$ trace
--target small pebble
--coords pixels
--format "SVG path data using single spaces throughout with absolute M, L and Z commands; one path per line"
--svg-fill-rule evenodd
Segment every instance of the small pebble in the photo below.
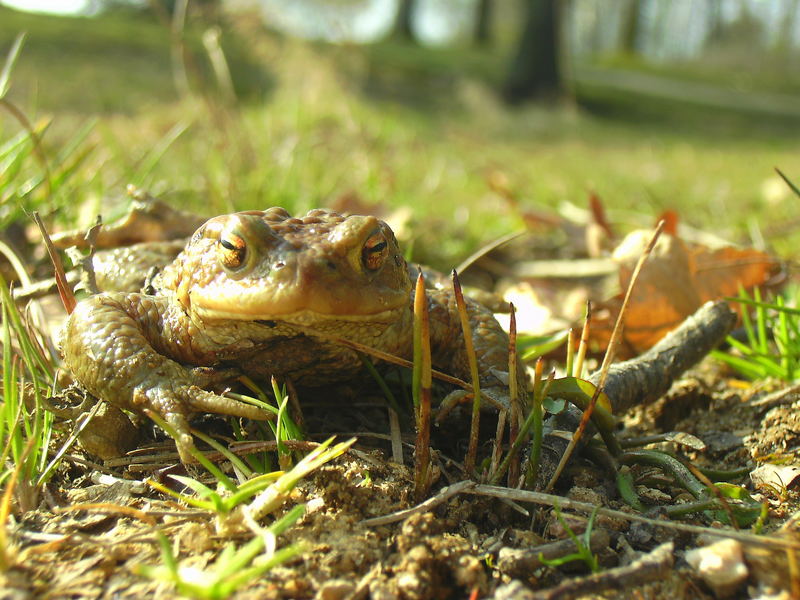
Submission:
M 352 595 L 355 590 L 355 587 L 353 583 L 342 579 L 336 579 L 325 582 L 319 589 L 316 595 L 317 600 L 343 600 Z
M 741 545 L 738 541 L 731 539 L 723 539 L 708 546 L 691 550 L 686 553 L 686 560 L 689 564 L 702 578 L 718 598 L 724 598 L 733 594 L 748 577 L 748 569 L 744 562 Z

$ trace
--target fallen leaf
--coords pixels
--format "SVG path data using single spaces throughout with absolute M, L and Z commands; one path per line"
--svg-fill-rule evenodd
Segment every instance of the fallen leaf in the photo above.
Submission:
M 768 464 L 762 465 L 750 472 L 750 477 L 754 486 L 760 489 L 783 490 L 793 488 L 800 478 L 800 467 L 796 466 Z
M 748 289 L 765 283 L 779 263 L 776 259 L 758 250 L 747 248 L 742 249 L 731 247 L 725 247 L 713 250 L 698 247 L 692 250 L 693 274 L 696 288 L 703 302 L 726 296 L 737 296 L 741 288 Z
M 779 266 L 777 259 L 757 250 L 728 247 L 712 249 L 699 245 L 688 245 L 675 235 L 664 234 L 660 237 L 642 270 L 633 291 L 626 315 L 622 346 L 635 355 L 648 349 L 707 301 L 737 295 L 741 288 L 748 290 L 766 285 Z M 613 258 L 619 265 L 619 285 L 622 290 L 627 289 L 634 267 L 652 234 L 650 230 L 638 230 L 629 234 L 613 253 Z M 619 308 L 621 295 L 601 304 L 592 325 L 594 347 L 605 348 Z

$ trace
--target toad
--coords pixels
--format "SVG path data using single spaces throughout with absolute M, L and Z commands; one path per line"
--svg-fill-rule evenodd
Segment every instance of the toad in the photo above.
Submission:
M 269 418 L 263 410 L 209 390 L 241 373 L 260 379 L 276 376 L 310 388 L 353 377 L 363 366 L 357 353 L 334 339 L 343 338 L 408 359 L 412 357 L 413 299 L 412 280 L 395 236 L 387 224 L 373 216 L 348 216 L 320 209 L 296 218 L 280 207 L 262 211 L 239 212 L 210 219 L 193 234 L 183 251 L 155 277 L 151 293 L 103 292 L 80 301 L 67 321 L 62 343 L 64 361 L 76 380 L 94 395 L 119 408 L 137 412 L 149 409 L 178 430 L 177 448 L 185 461 L 192 443 L 187 420 L 195 413 L 210 412 L 254 419 Z M 431 324 L 431 346 L 434 368 L 468 380 L 469 370 L 453 291 L 433 288 L 427 292 Z M 503 376 L 507 376 L 508 337 L 488 309 L 467 298 L 482 387 L 487 395 L 498 399 L 507 395 Z

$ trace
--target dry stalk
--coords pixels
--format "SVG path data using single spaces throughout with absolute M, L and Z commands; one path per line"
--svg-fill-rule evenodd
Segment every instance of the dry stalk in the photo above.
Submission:
M 56 514 L 80 511 L 96 512 L 101 514 L 120 515 L 139 520 L 149 526 L 155 526 L 157 523 L 153 516 L 142 510 L 137 509 L 130 506 L 124 506 L 112 503 L 82 503 L 53 509 Z
M 517 335 L 516 310 L 512 302 L 510 305 L 509 342 L 509 398 L 511 410 L 509 422 L 509 448 L 511 448 L 518 436 L 523 423 L 523 412 L 519 398 L 517 365 L 517 350 L 516 345 Z M 517 454 L 512 459 L 509 465 L 509 471 L 508 482 L 517 481 L 519 477 L 519 459 Z
M 48 253 L 54 268 L 56 282 L 61 300 L 68 314 L 72 313 L 77 303 L 73 292 L 68 283 L 60 256 L 53 245 L 45 226 L 40 217 L 38 212 L 34 211 L 32 217 L 40 231 Z
M 598 506 L 588 503 L 573 500 L 561 496 L 527 490 L 507 488 L 481 484 L 465 488 L 463 492 L 499 498 L 519 502 L 528 502 L 546 506 L 578 511 L 589 515 L 596 510 L 598 515 L 605 516 L 643 523 L 653 527 L 657 527 L 685 533 L 710 535 L 716 538 L 729 538 L 766 547 L 800 550 L 800 541 L 776 536 L 763 536 L 740 531 L 706 527 L 673 521 L 649 518 L 636 513 L 630 513 Z
M 432 379 L 431 372 L 430 327 L 427 299 L 425 291 L 423 274 L 419 273 L 416 284 L 414 303 L 414 358 L 412 383 L 416 415 L 417 433 L 415 449 L 415 496 L 418 502 L 427 495 L 430 487 L 430 440 L 431 394 Z
M 578 378 L 582 377 L 583 365 L 588 348 L 590 331 L 591 326 L 592 308 L 591 301 L 587 301 L 586 312 L 585 319 L 581 334 L 577 355 L 575 359 L 574 368 L 571 375 Z
M 582 577 L 567 580 L 551 588 L 534 592 L 525 598 L 525 600 L 563 600 L 580 597 L 586 595 L 594 595 L 605 590 L 627 590 L 639 585 L 660 579 L 672 570 L 674 562 L 674 545 L 671 541 L 659 545 L 655 549 L 627 565 L 614 568 Z
M 507 416 L 509 411 L 505 410 L 499 412 L 494 444 L 492 454 L 491 463 L 487 479 L 491 480 L 498 467 L 502 452 L 502 445 L 503 435 L 506 425 Z
M 467 309 L 457 271 L 453 269 L 452 276 L 452 283 L 465 346 L 465 352 L 467 357 L 472 383 L 473 401 L 468 449 L 465 458 L 465 469 L 468 474 L 474 474 L 479 433 L 481 397 L 479 376 L 477 360 L 472 338 L 472 333 Z
M 765 536 L 734 530 L 727 530 L 647 517 L 637 513 L 624 512 L 570 499 L 565 497 L 546 493 L 481 484 L 468 480 L 463 480 L 443 488 L 434 496 L 414 507 L 379 517 L 363 520 L 361 524 L 372 527 L 384 525 L 403 520 L 414 514 L 427 511 L 443 503 L 458 494 L 465 493 L 496 498 L 514 502 L 527 502 L 550 507 L 577 511 L 588 515 L 595 511 L 600 515 L 622 520 L 643 523 L 653 527 L 692 534 L 703 534 L 719 538 L 729 538 L 756 545 L 771 548 L 800 551 L 800 541 L 778 536 Z
M 392 407 L 387 407 L 389 420 L 390 436 L 392 455 L 392 460 L 398 464 L 403 464 L 402 435 L 398 414 Z

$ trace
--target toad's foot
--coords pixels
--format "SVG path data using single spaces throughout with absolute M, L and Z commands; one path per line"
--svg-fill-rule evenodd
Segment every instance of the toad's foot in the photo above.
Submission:
M 161 418 L 177 432 L 176 442 L 183 461 L 187 460 L 193 447 L 188 420 L 193 413 L 213 412 L 259 420 L 269 419 L 271 415 L 256 407 L 204 390 L 231 378 L 231 369 L 203 368 L 188 368 L 154 349 L 151 341 L 158 341 L 161 347 L 171 349 L 173 355 L 191 350 L 191 340 L 188 336 L 164 335 L 165 316 L 169 312 L 164 300 L 139 294 L 98 294 L 79 303 L 68 320 L 62 350 L 66 364 L 75 378 L 92 394 L 119 408 L 135 412 L 148 412 Z
M 492 387 L 481 387 L 480 391 L 481 397 L 481 407 L 485 410 L 489 407 L 497 411 L 501 411 L 508 410 L 511 405 L 508 387 L 502 386 L 494 386 Z M 456 389 L 448 394 L 441 402 L 436 414 L 436 422 L 441 423 L 456 406 L 465 402 L 472 402 L 474 394 L 470 391 L 463 389 Z
M 185 463 L 190 462 L 194 445 L 188 420 L 192 414 L 212 412 L 220 414 L 257 420 L 266 420 L 272 418 L 271 414 L 255 406 L 207 391 L 196 385 L 186 381 L 170 382 L 147 389 L 139 387 L 134 390 L 132 402 L 135 409 L 152 417 L 154 415 L 164 421 L 173 431 L 167 431 L 174 437 L 181 461 Z

